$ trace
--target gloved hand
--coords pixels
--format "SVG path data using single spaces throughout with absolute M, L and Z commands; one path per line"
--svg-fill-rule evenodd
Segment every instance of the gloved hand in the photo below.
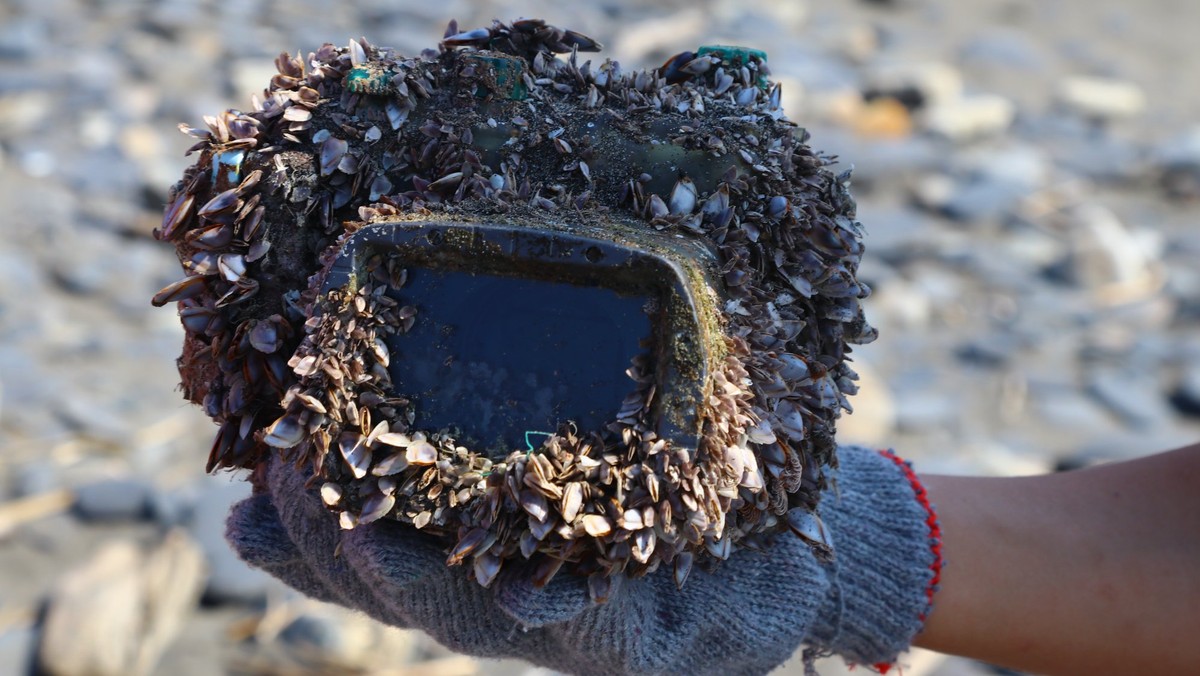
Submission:
M 590 599 L 585 580 L 562 572 L 542 590 L 531 586 L 529 569 L 509 561 L 491 588 L 482 588 L 469 576 L 470 567 L 447 567 L 444 545 L 409 526 L 384 520 L 344 532 L 313 491 L 304 487 L 306 477 L 277 459 L 267 468 L 267 490 L 236 505 L 228 521 L 227 536 L 242 558 L 311 597 L 359 610 L 387 624 L 423 630 L 452 650 L 481 657 L 515 657 L 560 671 L 582 674 L 638 673 L 761 674 L 784 662 L 803 641 L 813 647 L 810 655 L 836 653 L 857 664 L 890 664 L 910 643 L 928 612 L 941 563 L 936 520 L 919 484 L 907 466 L 893 455 L 849 446 L 841 451 L 835 491 L 825 496 L 820 509 L 836 554 L 832 564 L 819 564 L 807 545 L 790 533 L 779 533 L 764 551 L 739 550 L 710 572 L 697 565 L 680 591 L 667 567 L 638 580 L 616 577 L 607 603 L 595 604 Z

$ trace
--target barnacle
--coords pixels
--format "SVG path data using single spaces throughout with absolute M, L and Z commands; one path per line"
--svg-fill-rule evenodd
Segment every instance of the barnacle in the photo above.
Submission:
M 762 52 L 731 47 L 703 48 L 671 58 L 661 69 L 625 72 L 616 61 L 582 62 L 579 53 L 600 48 L 591 38 L 529 19 L 462 33 L 452 24 L 438 50 L 410 58 L 361 40 L 275 60 L 279 71 L 248 113 L 230 110 L 206 119 L 208 130 L 183 129 L 197 139 L 198 161 L 173 188 L 158 237 L 174 244 L 187 276 L 155 295 L 156 306 L 176 301 L 186 334 L 180 365 L 184 394 L 220 424 L 207 468 L 255 468 L 276 452 L 311 472 L 322 499 L 348 529 L 388 517 L 446 538 L 450 564 L 470 562 L 477 580 L 487 586 L 507 559 L 535 558 L 535 580 L 543 585 L 560 569 L 591 576 L 593 593 L 602 598 L 610 575 L 639 576 L 668 563 L 681 585 L 696 559 L 724 559 L 737 547 L 788 528 L 824 552 L 817 507 L 827 468 L 836 463 L 833 426 L 855 388 L 848 347 L 875 338 L 859 303 L 870 291 L 855 279 L 863 245 L 846 174 L 834 175 L 801 128 L 784 118 Z M 610 264 L 616 251 L 679 262 L 667 292 L 644 298 L 664 326 L 656 349 L 633 357 L 626 396 L 606 421 L 526 431 L 520 444 L 472 438 L 453 425 L 432 425 L 420 392 L 407 389 L 403 336 L 420 329 L 423 310 L 410 280 L 414 258 L 370 242 L 425 236 L 424 251 L 484 270 L 506 255 L 495 234 L 550 244 L 597 265 L 612 286 L 626 273 Z M 687 387 L 662 388 L 664 368 Z

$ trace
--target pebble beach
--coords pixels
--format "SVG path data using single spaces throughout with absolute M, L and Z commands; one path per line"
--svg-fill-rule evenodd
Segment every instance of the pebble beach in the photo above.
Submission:
M 550 673 L 516 661 L 481 661 L 453 654 L 420 633 L 383 627 L 357 614 L 303 598 L 240 561 L 223 540 L 225 514 L 250 488 L 239 473 L 203 473 L 215 425 L 180 396 L 175 362 L 184 335 L 175 311 L 149 305 L 154 293 L 180 276 L 173 249 L 153 239 L 170 187 L 193 161 L 183 153 L 194 142 L 176 129 L 228 108 L 246 108 L 275 72 L 274 58 L 360 37 L 413 54 L 437 44 L 450 18 L 466 29 L 527 15 L 594 36 L 625 69 L 656 67 L 676 53 L 710 43 L 765 49 L 789 119 L 811 132 L 811 143 L 850 168 L 867 246 L 859 277 L 873 289 L 865 310 L 881 338 L 853 351 L 861 389 L 838 426 L 838 441 L 893 448 L 923 472 L 1004 476 L 1060 471 L 1167 450 L 1200 440 L 1200 146 L 1199 94 L 1188 86 L 1200 65 L 1194 34 L 1200 6 L 1179 2 L 868 0 L 842 3 L 600 0 L 590 3 L 365 0 L 356 3 L 170 0 L 9 0 L 0 6 L 0 276 L 0 674 L 100 675 L 337 674 L 540 676 Z M 900 661 L 906 676 L 1012 674 L 977 662 L 915 650 Z M 840 660 L 823 660 L 821 674 L 847 673 Z M 798 657 L 775 673 L 803 674 Z

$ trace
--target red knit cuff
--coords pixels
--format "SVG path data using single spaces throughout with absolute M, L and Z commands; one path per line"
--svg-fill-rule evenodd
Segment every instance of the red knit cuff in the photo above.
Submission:
M 927 491 L 908 462 L 904 460 L 891 451 L 886 449 L 879 451 L 881 455 L 893 461 L 908 480 L 913 490 L 915 499 L 926 512 L 925 522 L 929 530 L 929 542 L 933 559 L 929 567 L 932 574 L 925 591 L 926 605 L 917 617 L 924 624 L 933 603 L 933 597 L 940 583 L 940 577 L 944 561 L 942 553 L 942 534 L 935 510 L 929 500 Z M 888 664 L 877 664 L 873 667 L 881 674 L 886 673 L 892 665 Z

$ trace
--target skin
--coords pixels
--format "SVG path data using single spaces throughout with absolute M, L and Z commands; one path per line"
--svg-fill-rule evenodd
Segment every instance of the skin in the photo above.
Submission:
M 1012 668 L 1043 674 L 1152 673 L 1175 674 L 1194 673 L 1200 663 L 1200 458 L 1200 444 L 1140 459 L 1054 475 L 1001 478 L 922 476 L 943 528 L 943 553 L 947 562 L 926 628 L 917 636 L 916 645 L 938 651 L 977 658 Z

